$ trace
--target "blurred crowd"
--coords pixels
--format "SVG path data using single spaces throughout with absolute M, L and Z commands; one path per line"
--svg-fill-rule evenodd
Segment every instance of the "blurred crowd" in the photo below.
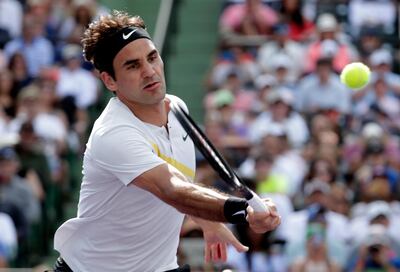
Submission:
M 83 61 L 80 40 L 83 32 L 91 20 L 109 11 L 93 0 L 0 0 L 0 267 L 32 267 L 43 262 L 45 257 L 53 254 L 52 241 L 55 229 L 65 218 L 65 204 L 69 201 L 75 200 L 80 183 L 81 157 L 88 131 L 95 117 L 96 109 L 101 97 L 101 85 L 92 67 Z
M 276 231 L 262 235 L 254 233 L 245 226 L 230 226 L 251 251 L 239 254 L 233 249 L 229 250 L 228 262 L 213 268 L 241 271 L 400 271 L 400 99 L 398 3 L 392 0 L 221 0 L 220 37 L 212 67 L 209 71 L 204 98 L 204 128 L 206 133 L 245 182 L 260 195 L 274 200 L 282 217 L 282 224 Z M 80 161 L 88 130 L 106 98 L 93 68 L 82 59 L 80 37 L 90 21 L 109 10 L 94 0 L 0 0 L 0 267 L 29 267 L 43 262 L 43 258 L 52 253 L 52 238 L 56 227 L 64 220 L 66 203 L 75 197 L 80 183 Z M 195 269 L 212 269 L 212 265 L 203 267 L 200 247 L 190 241 L 201 241 L 201 234 L 193 222 L 185 222 L 179 260 L 193 263 Z M 369 84 L 360 90 L 349 90 L 340 81 L 339 74 L 345 65 L 359 60 L 370 67 L 372 72 Z M 205 184 L 228 190 L 202 156 L 198 154 L 196 180 Z
M 246 182 L 260 195 L 274 200 L 282 217 L 282 224 L 276 231 L 262 235 L 254 233 L 246 226 L 232 226 L 244 244 L 250 247 L 249 252 L 239 254 L 233 248 L 229 251 L 228 264 L 216 267 L 242 271 L 400 271 L 400 78 L 398 67 L 399 33 L 398 2 L 389 0 L 337 0 L 333 1 L 299 0 L 268 1 L 264 0 L 224 0 L 219 20 L 220 39 L 212 68 L 209 72 L 204 103 L 205 112 L 204 127 L 206 133 Z M 350 90 L 340 82 L 340 73 L 346 64 L 361 61 L 369 66 L 372 72 L 369 84 L 360 90 Z M 227 189 L 203 158 L 199 154 L 196 177 L 199 182 Z M 197 247 L 188 243 L 189 237 L 182 245 L 182 261 L 193 261 L 189 253 Z M 199 236 L 195 225 L 187 221 L 182 236 L 195 237 Z

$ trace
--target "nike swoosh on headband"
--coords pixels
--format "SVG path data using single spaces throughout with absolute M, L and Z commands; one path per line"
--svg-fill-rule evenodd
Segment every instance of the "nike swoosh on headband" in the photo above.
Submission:
M 135 29 L 133 30 L 127 34 L 123 33 L 122 37 L 123 37 L 124 40 L 128 39 L 133 33 L 137 31 L 137 29 Z

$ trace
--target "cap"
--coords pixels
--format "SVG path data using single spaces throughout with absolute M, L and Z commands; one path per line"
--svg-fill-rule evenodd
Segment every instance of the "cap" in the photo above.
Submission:
M 212 101 L 213 101 L 213 105 L 218 108 L 218 107 L 222 107 L 227 105 L 231 105 L 234 101 L 234 97 L 230 90 L 225 89 L 221 89 L 219 90 L 218 90 L 214 93 Z
M 289 69 L 292 62 L 290 58 L 287 54 L 281 53 L 276 55 L 271 59 L 271 65 L 272 69 L 284 68 Z
M 256 88 L 259 90 L 260 90 L 266 87 L 274 87 L 277 83 L 277 81 L 275 77 L 274 76 L 267 74 L 263 74 L 265 75 L 261 75 L 256 78 L 254 83 Z
M 18 143 L 19 143 L 20 139 L 19 134 L 17 133 L 0 133 L 0 149 L 3 148 L 12 146 Z
M 294 103 L 293 102 L 294 98 L 292 93 L 289 89 L 282 87 L 281 87 L 274 90 L 270 93 L 267 95 L 268 102 L 272 104 L 278 102 L 282 102 L 290 106 Z
M 40 94 L 40 92 L 39 87 L 33 84 L 32 84 L 23 88 L 18 95 L 18 100 L 33 99 L 39 98 Z
M 329 194 L 330 192 L 330 186 L 328 183 L 318 180 L 313 180 L 311 181 L 305 185 L 304 190 L 304 194 L 305 196 L 309 196 L 314 193 L 316 192 L 320 192 L 324 194 Z
M 370 123 L 365 124 L 362 129 L 362 133 L 361 133 L 363 137 L 368 139 L 371 138 L 380 138 L 383 136 L 384 132 L 382 128 L 379 124 L 372 122 L 368 122 Z
M 64 60 L 75 59 L 73 58 L 78 58 L 78 59 L 82 57 L 83 51 L 81 46 L 74 44 L 66 44 L 62 50 L 62 56 Z
M 375 201 L 368 204 L 367 210 L 367 214 L 366 215 L 368 220 L 370 221 L 381 215 L 388 217 L 391 215 L 391 210 L 390 206 L 387 202 L 379 200 L 380 201 Z
M 264 136 L 269 136 L 282 137 L 287 135 L 287 133 L 285 127 L 281 124 L 275 123 L 271 123 L 267 128 L 263 135 Z
M 317 23 L 316 23 L 318 31 L 323 32 L 327 32 L 336 31 L 338 24 L 336 18 L 333 14 L 328 13 L 324 13 L 318 16 Z
M 5 147 L 1 149 L 0 150 L 0 161 L 9 160 L 13 160 L 17 159 L 17 155 L 12 147 Z
M 385 49 L 378 49 L 373 52 L 370 57 L 370 64 L 373 66 L 377 66 L 383 64 L 391 65 L 393 60 L 391 55 L 389 51 Z

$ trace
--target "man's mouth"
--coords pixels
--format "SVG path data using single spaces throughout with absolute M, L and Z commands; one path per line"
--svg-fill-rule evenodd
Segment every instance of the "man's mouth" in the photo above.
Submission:
M 147 91 L 150 91 L 155 89 L 159 87 L 160 83 L 159 81 L 156 81 L 145 85 L 145 87 L 143 89 Z

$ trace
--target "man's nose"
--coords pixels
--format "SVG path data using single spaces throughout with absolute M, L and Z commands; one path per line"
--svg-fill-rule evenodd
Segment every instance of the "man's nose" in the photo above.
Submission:
M 155 74 L 155 70 L 152 64 L 147 62 L 143 65 L 143 68 L 142 73 L 143 77 L 150 77 L 154 75 Z

